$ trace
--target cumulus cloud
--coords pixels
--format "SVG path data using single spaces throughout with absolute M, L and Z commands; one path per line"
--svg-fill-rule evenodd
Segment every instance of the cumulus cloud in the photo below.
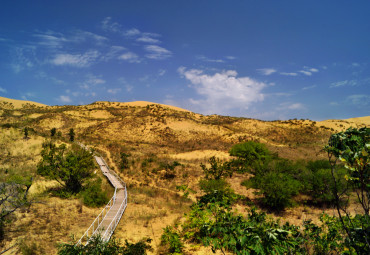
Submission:
M 190 99 L 189 102 L 204 113 L 209 114 L 213 113 L 226 114 L 232 109 L 247 109 L 254 102 L 262 101 L 265 95 L 261 93 L 262 89 L 267 86 L 265 83 L 257 81 L 248 77 L 237 77 L 237 72 L 232 70 L 225 71 L 209 75 L 198 69 L 192 69 L 188 70 L 184 67 L 179 67 L 178 72 L 191 82 L 191 87 L 195 89 L 196 91 L 203 99 Z
M 140 63 L 140 59 L 139 59 L 138 55 L 134 54 L 136 53 L 131 52 L 127 52 L 123 54 L 118 57 L 118 59 L 124 60 L 130 63 Z
M 91 50 L 83 54 L 67 54 L 69 53 L 61 54 L 57 54 L 51 61 L 51 63 L 58 66 L 63 65 L 67 65 L 77 67 L 87 67 L 93 64 L 97 60 L 100 55 L 100 53 L 96 50 Z
M 261 69 L 257 69 L 257 71 L 263 75 L 266 75 L 267 76 L 272 74 L 276 72 L 278 70 L 271 68 L 265 68 Z
M 162 47 L 155 45 L 148 45 L 147 47 L 146 45 L 144 49 L 148 52 L 150 52 L 145 56 L 150 59 L 155 59 L 159 60 L 168 58 L 172 56 L 172 52 Z

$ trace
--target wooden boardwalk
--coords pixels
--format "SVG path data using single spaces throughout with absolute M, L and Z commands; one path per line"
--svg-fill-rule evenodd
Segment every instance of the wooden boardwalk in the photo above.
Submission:
M 127 192 L 125 183 L 121 179 L 118 175 L 111 171 L 106 163 L 103 158 L 98 156 L 94 156 L 94 157 L 100 168 L 102 172 L 106 177 L 115 189 L 115 192 L 113 197 L 87 230 L 78 242 L 78 244 L 86 244 L 92 236 L 99 234 L 104 241 L 108 241 L 113 233 L 121 218 L 127 206 Z

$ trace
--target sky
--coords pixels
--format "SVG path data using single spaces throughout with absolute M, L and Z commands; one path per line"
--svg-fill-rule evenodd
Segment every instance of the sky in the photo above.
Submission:
M 272 120 L 297 118 L 314 120 L 343 119 L 370 115 L 370 0 L 347 1 L 261 0 L 155 0 L 138 1 L 118 0 L 71 0 L 56 1 L 2 0 L 0 11 L 0 96 L 14 99 L 29 100 L 51 105 L 81 105 L 101 101 L 121 102 L 144 101 L 173 105 L 204 114 L 214 114 Z

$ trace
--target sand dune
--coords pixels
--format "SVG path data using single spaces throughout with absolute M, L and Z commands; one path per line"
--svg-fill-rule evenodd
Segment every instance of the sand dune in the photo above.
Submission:
M 47 106 L 47 105 L 31 101 L 21 100 L 11 99 L 3 97 L 0 97 L 0 103 L 4 102 L 11 103 L 14 107 L 16 109 L 22 108 L 24 105 L 29 104 L 42 107 Z

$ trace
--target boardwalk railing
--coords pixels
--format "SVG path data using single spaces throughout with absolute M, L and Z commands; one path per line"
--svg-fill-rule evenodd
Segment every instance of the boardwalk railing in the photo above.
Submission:
M 106 215 L 110 209 L 113 205 L 115 201 L 116 189 L 115 190 L 114 195 L 111 199 L 103 209 L 90 226 L 85 232 L 78 242 L 76 243 L 79 244 L 86 244 L 91 237 L 96 234 L 96 233 L 104 219 Z
M 115 189 L 113 197 L 111 199 L 96 218 L 77 243 L 77 245 L 86 245 L 89 241 L 91 237 L 97 234 L 100 234 L 103 241 L 108 241 L 112 235 L 118 224 L 127 206 L 127 191 L 125 182 L 113 171 L 109 168 L 107 164 L 103 158 L 99 156 L 94 156 L 101 169 L 103 173 L 108 179 L 112 185 Z M 87 150 L 87 147 L 82 144 L 79 145 Z

